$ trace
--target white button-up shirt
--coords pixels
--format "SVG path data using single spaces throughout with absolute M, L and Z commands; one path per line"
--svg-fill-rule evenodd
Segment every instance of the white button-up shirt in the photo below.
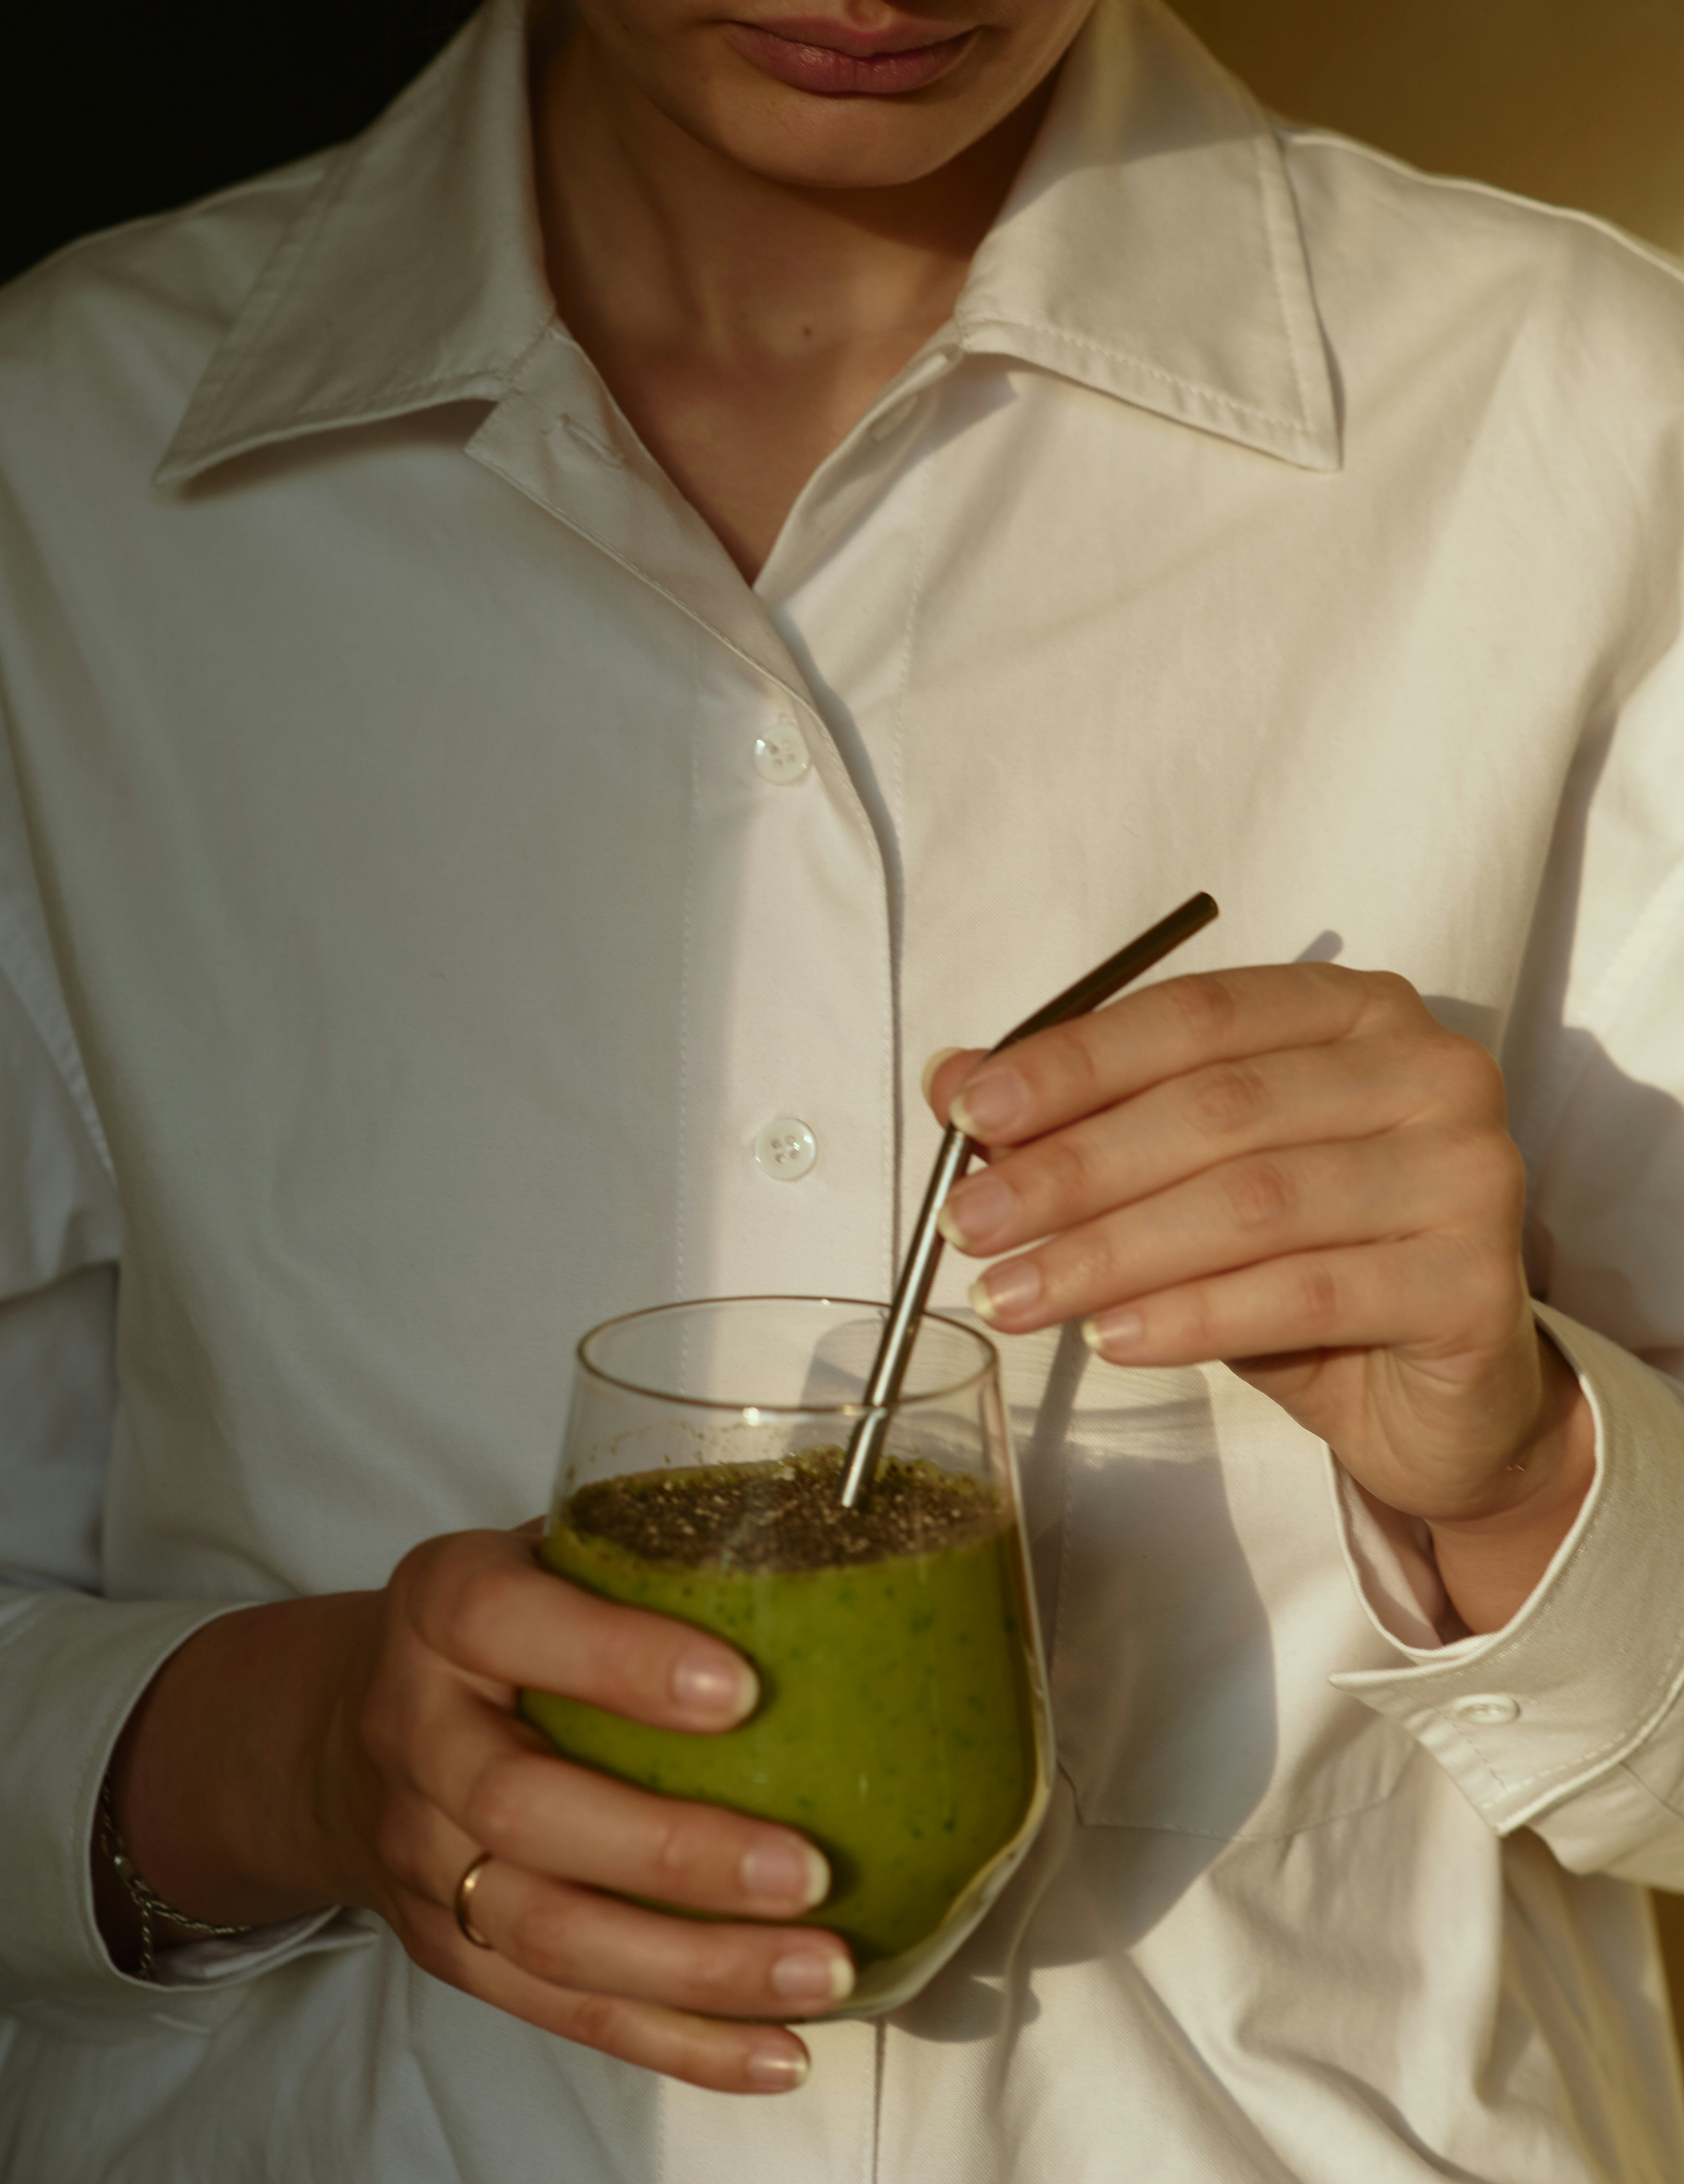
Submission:
M 1684 2134 L 1643 1883 L 1684 1886 L 1684 1408 L 1664 1369 L 1684 1361 L 1683 287 L 1674 270 L 1602 229 L 1269 121 L 1153 1 L 1102 0 L 954 314 L 810 479 L 752 588 L 639 443 L 546 292 L 532 201 L 520 8 L 500 0 L 358 143 L 61 256 L 0 305 L 0 2175 L 10 2179 L 628 2184 L 1659 2184 L 1684 2174 Z M 178 1953 L 164 1988 L 115 1972 L 93 1924 L 86 1851 L 104 1762 L 133 1701 L 184 1634 L 231 1604 L 375 1585 L 421 1536 L 529 1517 L 547 1498 L 577 1334 L 608 1314 L 677 1296 L 748 1290 L 883 1295 L 936 1138 L 916 1081 L 935 1045 L 982 1043 L 1198 887 L 1225 909 L 1175 969 L 1320 956 L 1398 971 L 1503 1059 L 1534 1189 L 1526 1247 L 1542 1312 L 1595 1401 L 1598 1484 L 1536 1596 L 1503 1632 L 1448 1644 L 1419 1540 L 1355 1501 L 1323 1448 L 1225 1370 L 1121 1371 L 1067 1332 L 1005 1345 L 1062 1758 L 1050 1821 L 1005 1900 L 926 1994 L 887 2022 L 820 2027 L 807 2087 L 743 2103 L 674 2085 L 554 2040 L 426 1977 L 362 1914 Z

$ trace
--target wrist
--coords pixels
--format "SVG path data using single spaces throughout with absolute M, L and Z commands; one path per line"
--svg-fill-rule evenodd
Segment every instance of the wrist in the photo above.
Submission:
M 1540 1329 L 1538 1336 L 1542 1384 L 1533 1425 L 1503 1467 L 1505 1491 L 1493 1507 L 1470 1515 L 1429 1522 L 1438 1574 L 1469 1632 L 1481 1635 L 1503 1627 L 1529 1598 L 1578 1516 L 1596 1473 L 1596 1435 L 1592 1407 L 1570 1368 Z
M 243 1609 L 203 1627 L 165 1663 L 135 1710 L 114 1755 L 110 1774 L 114 1810 L 130 1859 L 153 1892 L 195 1919 L 239 1927 L 273 1924 L 339 1903 L 350 1863 L 338 1833 L 338 1805 L 323 1794 L 336 1713 L 373 1596 L 346 1595 Z M 191 1938 L 180 1929 L 159 1928 L 164 1943 Z
M 118 1961 L 145 1980 L 156 1980 L 158 1952 L 186 1938 L 234 1938 L 253 1930 L 247 1925 L 202 1921 L 178 1910 L 157 1894 L 131 1860 L 117 1819 L 111 1774 L 108 1771 L 100 1788 L 95 1831 L 96 1874 L 103 1870 L 108 1885 L 100 1913 Z M 108 1883 L 113 1876 L 125 1903 L 120 1917 L 113 1916 Z

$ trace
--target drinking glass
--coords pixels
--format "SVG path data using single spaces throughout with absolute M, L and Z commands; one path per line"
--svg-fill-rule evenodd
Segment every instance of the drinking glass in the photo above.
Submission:
M 975 1927 L 1026 1852 L 1048 1805 L 1051 1742 L 1043 1669 L 1023 1543 L 1018 1485 L 992 1343 L 964 1323 L 931 1314 L 922 1320 L 875 1481 L 859 1511 L 841 1507 L 842 1461 L 883 1329 L 885 1305 L 821 1298 L 748 1297 L 668 1305 L 606 1323 L 580 1343 L 570 1417 L 541 1557 L 559 1575 L 611 1599 L 675 1617 L 717 1634 L 747 1656 L 760 1679 L 757 1711 L 736 1729 L 711 1736 L 653 1728 L 557 1695 L 524 1691 L 521 1711 L 566 1755 L 658 1792 L 727 1806 L 801 1830 L 829 1859 L 834 1886 L 804 1922 L 830 1927 L 851 1946 L 859 1979 L 836 2015 L 872 2015 L 899 2006 L 918 1991 Z

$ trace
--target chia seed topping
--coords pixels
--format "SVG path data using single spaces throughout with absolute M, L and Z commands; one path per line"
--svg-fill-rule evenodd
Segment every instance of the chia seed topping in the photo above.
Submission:
M 643 1560 L 675 1565 L 786 1572 L 825 1568 L 931 1552 L 1001 1530 L 1008 1516 L 995 1490 L 982 1481 L 944 1471 L 925 1460 L 886 1457 L 879 1466 L 867 1507 L 850 1512 L 838 1500 L 846 1452 L 835 1446 L 807 1450 L 779 1461 L 637 1473 L 592 1484 L 576 1491 L 565 1507 L 564 1523 L 577 1535 L 605 1539 Z

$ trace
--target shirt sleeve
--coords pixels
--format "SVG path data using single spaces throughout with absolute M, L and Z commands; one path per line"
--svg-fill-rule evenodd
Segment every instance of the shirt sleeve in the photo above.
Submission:
M 1595 1415 L 1598 1467 L 1585 1506 L 1531 1598 L 1501 1631 L 1470 1638 L 1455 1624 L 1416 1528 L 1381 1518 L 1335 1468 L 1346 1555 L 1370 1617 L 1402 1656 L 1398 1669 L 1336 1676 L 1334 1682 L 1411 1731 L 1498 1830 L 1533 1828 L 1567 1868 L 1684 1891 L 1684 661 L 1675 651 L 1637 693 L 1613 737 L 1591 752 L 1565 802 L 1560 860 L 1507 1064 L 1515 1134 L 1526 1157 L 1531 1192 L 1526 1249 L 1540 1323 L 1576 1373 Z
M 238 1983 L 297 1951 L 364 1938 L 320 1917 L 258 1932 L 246 1941 L 170 1952 L 163 1987 L 127 1978 L 111 1964 L 95 1921 L 88 1861 L 99 1786 L 123 1723 L 162 1663 L 192 1632 L 237 1602 L 111 1602 L 102 1597 L 101 1521 L 117 1403 L 113 1339 L 122 1228 L 119 1195 L 49 950 L 19 806 L 0 740 L 0 1839 L 6 1846 L 5 1885 L 0 1887 L 0 2008 L 30 2014 L 111 2010 L 198 2022 L 232 2005 Z
M 1578 1375 L 1593 1407 L 1598 1440 L 1596 1479 L 1574 1525 L 1529 1601 L 1499 1632 L 1435 1645 L 1419 1607 L 1413 1643 L 1399 1579 L 1347 1477 L 1338 1480 L 1348 1554 L 1370 1614 L 1412 1666 L 1339 1675 L 1332 1680 L 1410 1731 L 1499 1833 L 1530 1825 L 1571 1870 L 1604 1872 L 1661 1888 L 1684 1889 L 1684 1389 L 1603 1336 L 1541 1306 L 1538 1318 Z

